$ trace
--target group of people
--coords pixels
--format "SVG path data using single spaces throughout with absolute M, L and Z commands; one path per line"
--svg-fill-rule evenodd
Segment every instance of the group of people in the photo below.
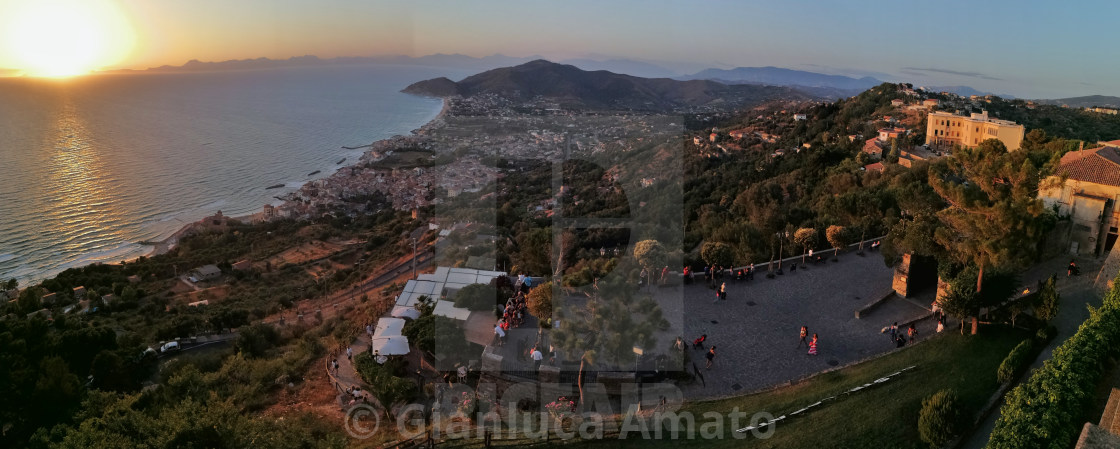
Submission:
M 896 322 L 884 329 L 882 333 L 888 333 L 891 341 L 898 347 L 902 347 L 909 344 L 913 344 L 918 335 L 918 332 L 915 326 L 915 324 L 911 323 L 904 333 L 899 330 L 898 323 Z M 938 322 L 938 333 L 943 329 L 943 325 L 940 319 Z
M 501 346 L 505 343 L 509 330 L 520 326 L 524 321 L 525 315 L 528 313 L 526 307 L 526 297 L 524 291 L 518 290 L 514 296 L 508 299 L 502 311 L 502 317 L 495 326 L 494 332 L 498 339 L 498 345 Z
M 658 285 L 665 285 L 669 274 L 669 268 L 666 264 L 660 271 L 659 276 L 656 270 L 651 274 L 650 271 L 643 267 L 643 268 L 639 274 L 638 287 L 641 288 L 648 285 L 656 278 Z M 688 274 L 687 267 L 686 267 L 684 274 L 687 278 Z
M 808 355 L 817 355 L 818 335 L 813 332 L 811 340 L 808 340 L 809 331 L 806 325 L 802 325 L 799 334 L 800 339 L 796 349 L 800 349 L 804 343 L 808 349 Z

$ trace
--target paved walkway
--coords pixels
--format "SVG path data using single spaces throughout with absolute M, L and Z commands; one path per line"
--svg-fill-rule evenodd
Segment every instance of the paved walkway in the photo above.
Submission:
M 893 270 L 885 266 L 880 253 L 870 252 L 862 257 L 852 252 L 841 255 L 839 261 L 799 269 L 771 279 L 759 274 L 753 281 L 728 281 L 728 300 L 714 303 L 714 291 L 701 283 L 661 292 L 656 295 L 670 323 L 677 317 L 684 329 L 675 325 L 673 330 L 690 342 L 701 334 L 708 334 L 708 346 L 717 345 L 715 362 L 711 370 L 704 370 L 704 350 L 690 349 L 692 361 L 703 373 L 707 386 L 698 381 L 682 387 L 687 398 L 709 398 L 733 395 L 782 384 L 827 369 L 891 351 L 897 347 L 880 331 L 894 322 L 903 322 L 929 314 L 929 310 L 918 305 L 932 303 L 932 288 L 928 298 L 893 298 L 860 320 L 853 317 L 856 310 L 890 292 Z M 799 328 L 804 325 L 808 326 L 810 334 L 819 333 L 819 355 L 810 357 L 804 347 L 797 349 Z M 934 334 L 935 322 L 925 321 L 918 324 L 919 340 Z M 672 290 L 681 291 L 684 301 L 674 302 Z
M 1041 353 L 1021 379 L 1026 379 L 1047 360 L 1051 357 L 1054 349 L 1059 346 L 1075 333 L 1079 327 L 1089 316 L 1086 304 L 1100 306 L 1103 295 L 1094 285 L 1094 281 L 1101 268 L 1101 260 L 1077 258 L 1077 263 L 1082 267 L 1082 275 L 1067 279 L 1065 272 L 1070 259 L 1064 256 L 1050 260 L 1031 268 L 1023 276 L 1023 284 L 1034 289 L 1035 281 L 1047 278 L 1051 274 L 1058 274 L 1058 287 L 1060 294 L 1059 313 L 1052 322 L 1058 329 L 1057 335 Z M 997 409 L 983 421 L 978 429 L 961 447 L 970 449 L 979 449 L 986 446 L 1000 413 Z
M 339 364 L 339 369 L 330 373 L 332 381 L 336 383 L 336 389 L 339 389 L 339 393 L 351 387 L 364 385 L 364 383 L 351 361 L 346 357 L 345 350 L 337 354 L 331 354 L 327 361 L 328 365 L 332 360 L 337 360 Z M 363 330 L 360 335 L 350 346 L 354 356 L 370 349 L 370 337 Z M 371 402 L 375 401 L 371 398 Z

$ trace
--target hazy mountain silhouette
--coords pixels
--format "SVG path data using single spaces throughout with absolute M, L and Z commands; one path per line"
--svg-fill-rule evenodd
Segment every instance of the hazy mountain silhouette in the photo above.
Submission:
M 144 70 L 118 70 L 113 72 L 180 72 L 266 69 L 270 68 L 327 65 L 384 64 L 395 64 L 484 70 L 524 63 L 538 57 L 514 57 L 498 54 L 478 58 L 459 54 L 434 54 L 421 57 L 414 57 L 399 55 L 368 57 L 342 57 L 325 59 L 312 55 L 299 56 L 283 59 L 260 58 L 209 62 L 191 60 L 180 66 L 165 65 Z
M 1098 107 L 1120 108 L 1120 97 L 1100 95 L 1085 96 L 1056 99 L 1050 99 L 1036 100 L 1039 104 L 1067 105 L 1071 107 Z
M 689 80 L 699 79 L 716 80 L 726 83 L 742 83 L 784 86 L 803 86 L 817 88 L 829 88 L 860 92 L 883 83 L 883 81 L 871 77 L 855 78 L 839 75 L 832 75 L 770 66 L 766 67 L 740 67 L 732 69 L 718 69 L 714 68 L 703 70 L 695 74 L 679 78 Z
M 995 95 L 1005 99 L 1013 99 L 1016 97 L 1009 95 L 992 93 L 992 92 L 981 91 L 968 86 L 935 86 L 933 87 L 926 87 L 927 90 L 938 92 L 948 92 L 965 97 L 969 97 L 973 95 L 982 96 L 991 95 Z
M 748 85 L 730 85 L 708 80 L 692 80 L 684 81 L 667 78 L 644 78 L 604 71 L 586 71 L 571 65 L 559 64 L 544 60 L 537 60 L 516 66 L 494 69 L 468 77 L 458 82 L 440 78 L 413 83 L 402 91 L 408 93 L 441 97 L 456 95 L 467 97 L 483 94 L 494 94 L 523 101 L 543 96 L 564 106 L 603 109 L 666 110 L 700 107 L 727 109 L 774 99 L 809 99 L 810 95 L 785 87 Z

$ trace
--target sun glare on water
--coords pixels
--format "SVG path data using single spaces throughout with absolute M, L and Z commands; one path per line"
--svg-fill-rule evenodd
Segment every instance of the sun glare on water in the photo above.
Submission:
M 134 44 L 135 37 L 128 21 L 115 5 L 104 0 L 0 0 L 0 26 L 4 41 L 5 63 L 17 65 L 13 68 L 31 76 L 46 77 L 66 77 L 85 74 L 91 71 L 117 62 L 129 54 Z

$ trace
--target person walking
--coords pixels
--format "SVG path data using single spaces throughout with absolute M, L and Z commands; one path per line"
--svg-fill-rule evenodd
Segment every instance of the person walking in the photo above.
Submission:
M 666 283 L 668 272 L 668 266 L 666 265 L 661 272 L 659 283 L 661 285 L 665 285 Z
M 719 299 L 722 300 L 726 300 L 727 295 L 726 288 L 726 282 L 722 282 L 720 287 L 719 290 Z
M 898 326 L 896 321 L 889 329 L 890 337 L 892 342 L 896 340 L 897 333 L 898 331 Z
M 939 319 L 937 324 L 936 331 L 938 333 L 942 332 L 944 329 L 944 325 L 942 320 L 940 319 Z
M 348 361 L 352 361 L 353 352 L 352 347 L 347 347 L 346 350 L 346 356 Z
M 534 346 L 530 354 L 530 356 L 534 363 L 534 370 L 539 370 L 543 359 L 543 355 L 541 351 L 535 346 Z
M 812 339 L 809 344 L 808 355 L 817 355 L 818 336 L 814 332 Z
M 908 337 L 908 344 L 913 344 L 914 341 L 917 336 L 917 331 L 914 324 L 910 324 L 910 325 L 907 331 Z
M 716 346 L 713 345 L 706 354 L 705 356 L 707 360 L 706 365 L 706 369 L 710 369 L 713 363 L 715 355 Z
M 802 325 L 800 331 L 800 339 L 797 348 L 800 348 L 802 344 L 808 345 L 807 339 L 808 335 L 808 333 L 807 326 Z

